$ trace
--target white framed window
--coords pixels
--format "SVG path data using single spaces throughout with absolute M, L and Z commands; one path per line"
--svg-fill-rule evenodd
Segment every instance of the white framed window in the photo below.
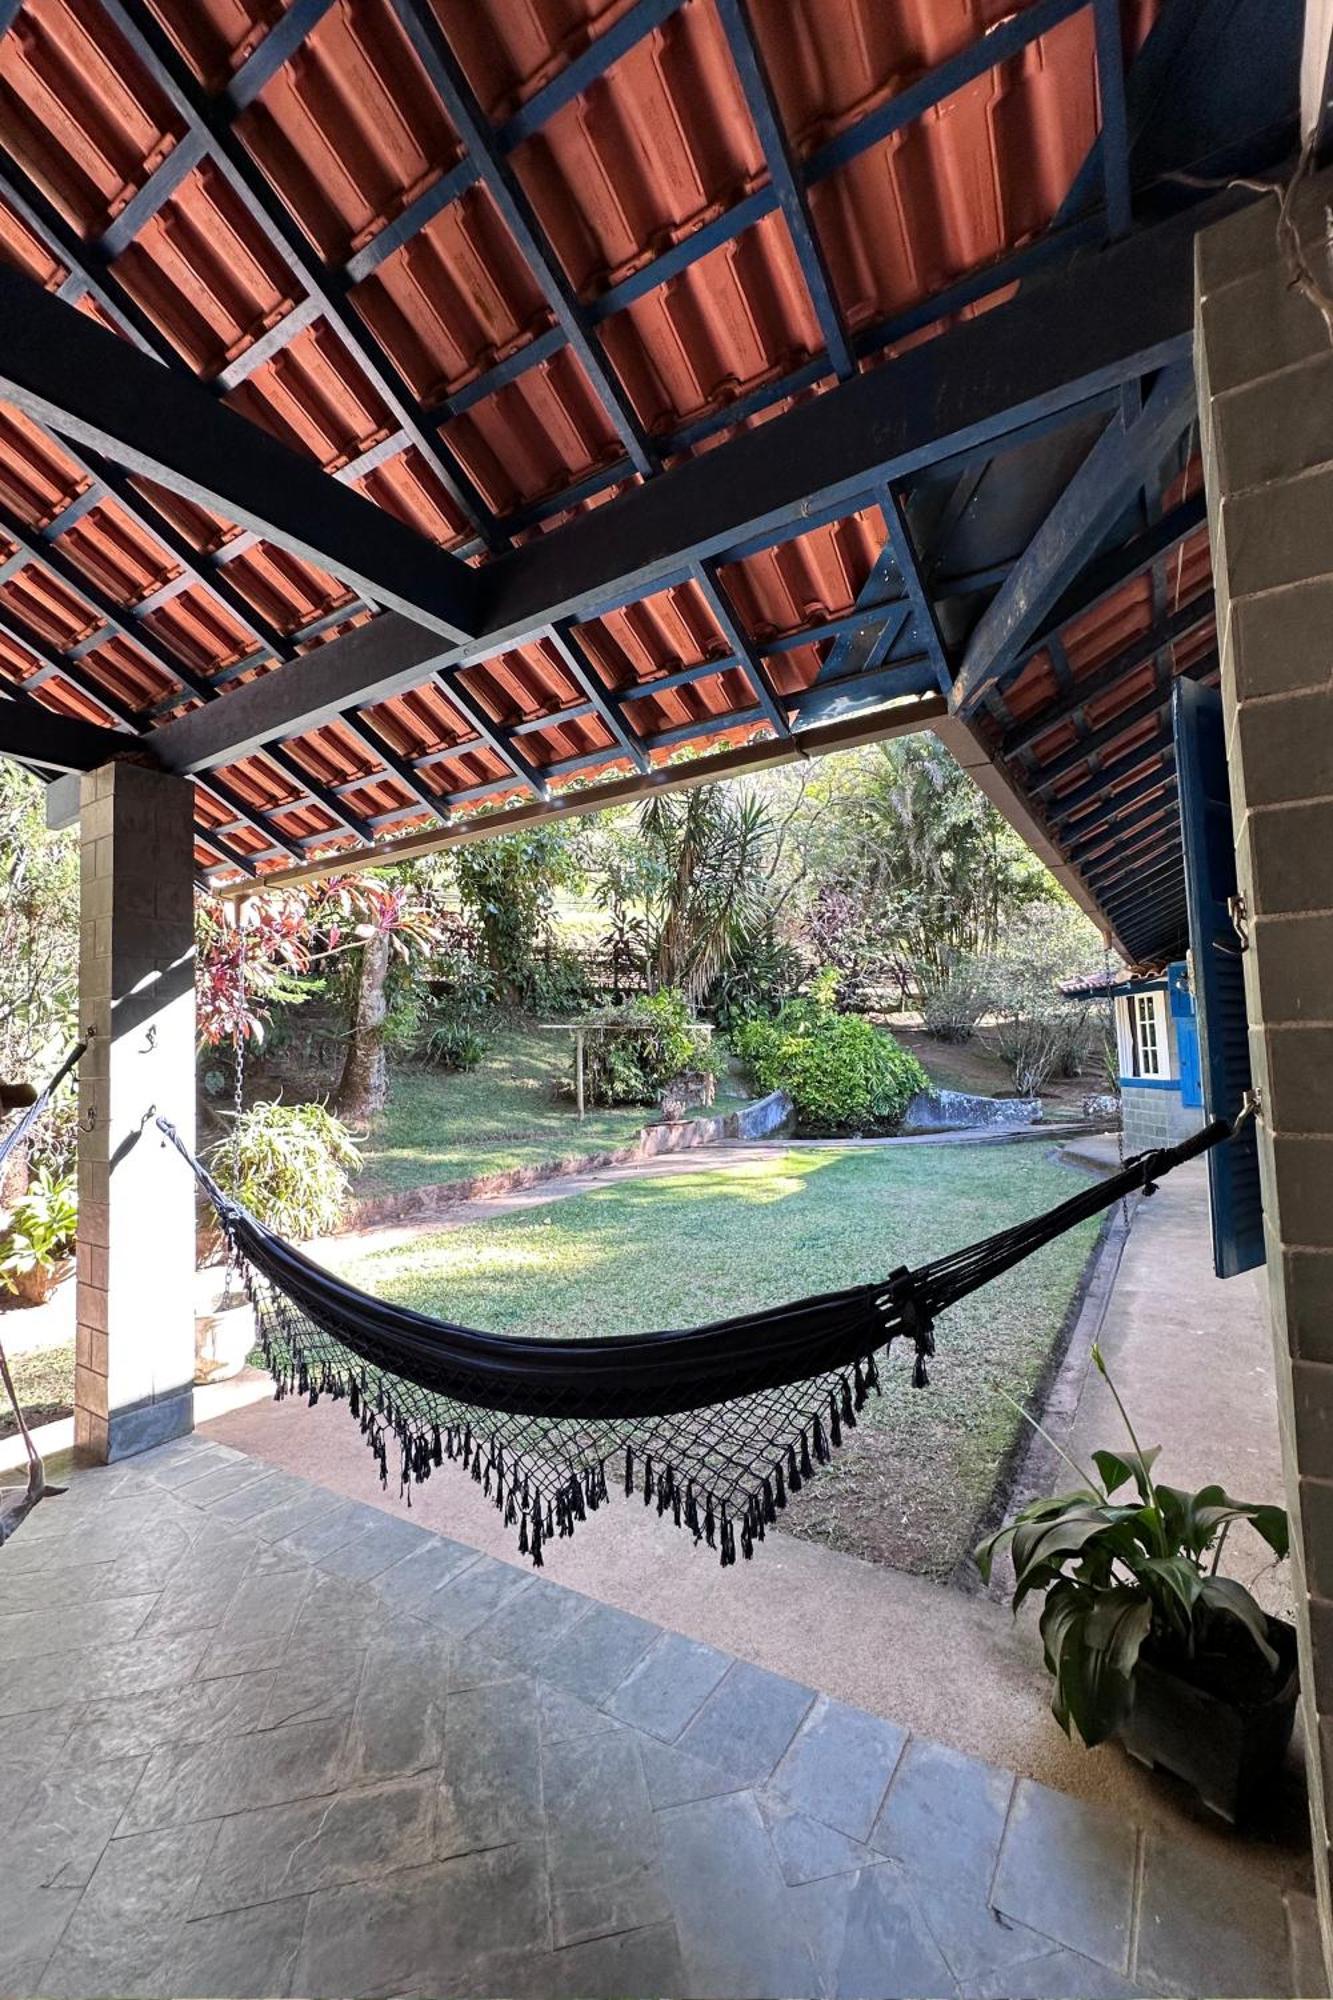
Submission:
M 1122 1077 L 1149 1080 L 1169 1080 L 1172 1075 L 1164 995 L 1156 990 L 1125 995 L 1116 1004 L 1120 1071 Z
M 1132 1031 L 1135 1060 L 1135 1074 L 1147 1078 L 1164 1076 L 1164 1037 L 1159 1034 L 1159 995 L 1151 992 L 1133 995 Z

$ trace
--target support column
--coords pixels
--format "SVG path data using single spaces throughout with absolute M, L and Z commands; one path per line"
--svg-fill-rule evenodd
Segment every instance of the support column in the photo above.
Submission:
M 195 1221 L 193 1178 L 145 1115 L 154 1106 L 173 1121 L 188 1146 L 194 1143 L 193 799 L 189 780 L 117 762 L 84 776 L 81 785 L 81 1021 L 92 1037 L 80 1071 L 79 1111 L 75 1440 L 78 1450 L 100 1461 L 119 1459 L 187 1432 L 193 1426 Z
M 1319 1909 L 1326 1961 L 1333 1966 L 1330 1829 L 1333 1812 L 1333 343 L 1323 313 L 1293 285 L 1294 269 L 1278 248 L 1276 202 L 1265 200 L 1198 237 L 1196 360 L 1239 880 L 1249 934 L 1245 971 L 1254 1081 L 1261 1095 L 1260 1157 L 1282 1448 L 1294 1535 L 1294 1566 Z M 1293 213 L 1316 283 L 1333 295 L 1326 215 L 1333 176 L 1321 175 L 1301 188 Z

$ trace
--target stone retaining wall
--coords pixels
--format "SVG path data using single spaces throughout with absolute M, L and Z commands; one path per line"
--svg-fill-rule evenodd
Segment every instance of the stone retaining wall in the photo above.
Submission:
M 735 1111 L 713 1116 L 648 1125 L 623 1146 L 445 1183 L 425 1185 L 356 1201 L 342 1233 L 352 1233 L 374 1228 L 429 1219 L 461 1201 L 503 1195 L 559 1177 L 645 1161 L 661 1155 L 731 1142 L 764 1138 L 780 1131 L 791 1119 L 793 1107 L 785 1092 L 776 1091 Z

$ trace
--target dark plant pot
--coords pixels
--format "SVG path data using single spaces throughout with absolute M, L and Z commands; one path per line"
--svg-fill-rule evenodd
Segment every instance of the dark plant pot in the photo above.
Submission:
M 1206 1805 L 1233 1824 L 1245 1818 L 1269 1788 L 1283 1760 L 1292 1735 L 1298 1691 L 1296 1635 L 1290 1624 L 1269 1618 L 1267 1634 L 1281 1664 L 1265 1696 L 1231 1699 L 1141 1655 L 1136 1671 L 1133 1710 L 1118 1735 L 1128 1753 L 1146 1765 L 1166 1770 L 1188 1782 Z

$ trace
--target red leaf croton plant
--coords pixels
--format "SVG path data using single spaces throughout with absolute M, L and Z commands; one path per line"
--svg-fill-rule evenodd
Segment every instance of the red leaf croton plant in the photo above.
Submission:
M 1047 1437 L 1084 1483 L 1074 1490 L 1032 1502 L 979 1547 L 976 1561 L 988 1583 L 996 1555 L 1008 1547 L 1015 1571 L 1014 1610 L 1033 1592 L 1045 1594 L 1040 1624 L 1047 1668 L 1055 1678 L 1051 1709 L 1063 1729 L 1093 1747 L 1115 1734 L 1130 1714 L 1140 1656 L 1185 1678 L 1226 1676 L 1239 1650 L 1252 1647 L 1274 1677 L 1280 1668 L 1265 1615 L 1248 1588 L 1216 1572 L 1232 1525 L 1247 1520 L 1279 1560 L 1288 1553 L 1288 1519 L 1282 1507 L 1235 1500 L 1215 1483 L 1192 1493 L 1158 1482 L 1153 1469 L 1161 1447 L 1142 1450 L 1098 1346 L 1091 1353 L 1125 1423 L 1131 1449 L 1093 1452 L 1094 1476 Z
M 372 936 L 387 932 L 393 954 L 406 960 L 415 951 L 427 951 L 438 939 L 440 915 L 436 899 L 416 885 L 361 875 L 330 878 L 306 889 L 257 894 L 229 905 L 212 896 L 201 897 L 196 906 L 196 993 L 200 1037 L 207 1046 L 262 1039 L 265 1023 L 273 1005 L 302 998 L 300 983 L 321 962 L 361 946 Z

